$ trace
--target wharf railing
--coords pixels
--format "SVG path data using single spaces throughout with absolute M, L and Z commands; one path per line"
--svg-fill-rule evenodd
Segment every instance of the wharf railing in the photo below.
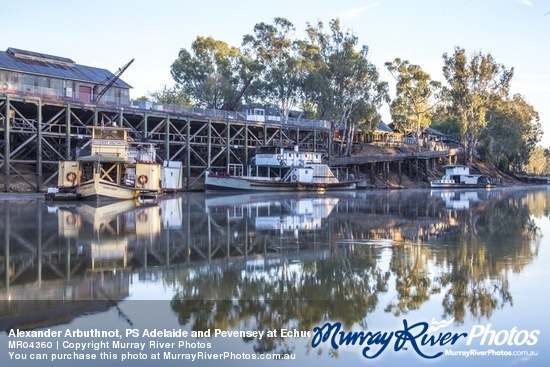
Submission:
M 73 98 L 53 95 L 18 91 L 19 92 L 7 92 L 2 94 L 11 98 L 27 100 L 40 100 L 44 102 L 50 102 L 54 104 L 69 104 L 86 108 L 103 107 L 101 108 L 126 111 L 139 112 L 149 111 L 152 113 L 179 115 L 185 117 L 194 117 L 204 119 L 213 119 L 220 120 L 270 124 L 287 126 L 304 127 L 329 130 L 332 127 L 330 121 L 311 119 L 288 117 L 284 119 L 278 116 L 262 116 L 263 120 L 257 120 L 247 116 L 244 112 L 231 111 L 203 108 L 190 106 L 167 104 L 158 104 L 146 101 L 142 101 L 135 103 L 124 103 L 113 101 L 108 99 L 102 100 L 96 103 L 87 103 Z

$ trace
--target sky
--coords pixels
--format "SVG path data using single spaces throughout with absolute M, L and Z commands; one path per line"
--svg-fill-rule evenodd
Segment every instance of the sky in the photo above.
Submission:
M 279 0 L 266 2 L 256 0 L 220 1 L 156 0 L 96 0 L 92 1 L 44 0 L 5 1 L 0 8 L 1 29 L 0 50 L 11 47 L 70 58 L 79 64 L 103 68 L 115 72 L 131 60 L 136 59 L 120 78 L 132 86 L 131 98 L 137 98 L 174 84 L 169 70 L 182 48 L 189 49 L 197 36 L 210 37 L 238 47 L 244 35 L 253 33 L 254 25 L 261 22 L 271 23 L 275 17 L 283 17 L 291 21 L 296 27 L 295 39 L 302 38 L 306 24 L 321 21 L 327 25 L 331 19 L 339 18 L 344 28 L 349 29 L 358 37 L 360 45 L 369 46 L 369 59 L 380 71 L 381 79 L 393 86 L 395 82 L 383 64 L 398 57 L 420 66 L 436 80 L 444 81 L 442 71 L 444 53 L 452 54 L 456 46 L 464 48 L 469 55 L 475 52 L 490 53 L 497 62 L 513 69 L 512 93 L 518 93 L 539 112 L 540 122 L 545 132 L 541 145 L 550 147 L 550 1 L 543 0 Z M 388 106 L 383 106 L 382 115 L 386 123 L 391 122 Z

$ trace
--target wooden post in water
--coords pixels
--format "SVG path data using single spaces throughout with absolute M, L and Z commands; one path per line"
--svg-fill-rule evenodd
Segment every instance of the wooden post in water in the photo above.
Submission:
M 39 193 L 42 187 L 43 177 L 42 156 L 43 156 L 42 133 L 42 102 L 40 98 L 37 105 L 37 137 L 36 135 L 37 143 L 37 159 L 36 157 L 37 165 L 37 179 L 36 183 L 37 187 L 36 191 Z
M 5 111 L 5 121 L 4 140 L 5 138 L 4 145 L 4 191 L 7 192 L 9 191 L 10 183 L 10 128 L 11 124 L 10 117 L 10 100 L 9 96 L 6 96 Z

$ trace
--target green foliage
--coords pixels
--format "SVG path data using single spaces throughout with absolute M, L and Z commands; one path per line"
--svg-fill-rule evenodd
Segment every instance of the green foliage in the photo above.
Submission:
M 447 108 L 443 105 L 438 105 L 435 109 L 430 126 L 432 128 L 458 141 L 461 140 L 460 127 L 456 120 L 447 112 Z
M 386 66 L 392 75 L 396 80 L 396 97 L 392 102 L 390 106 L 393 122 L 397 129 L 404 133 L 415 132 L 419 146 L 418 140 L 421 132 L 430 125 L 432 115 L 434 114 L 434 102 L 432 98 L 440 86 L 439 82 L 431 80 L 430 75 L 423 71 L 421 67 L 410 63 L 409 61 L 397 58 L 392 62 L 386 62 Z
M 185 49 L 181 49 L 178 57 L 171 67 L 171 74 L 176 83 L 177 89 L 184 90 L 197 106 L 208 108 L 220 109 L 224 103 L 232 99 L 238 92 L 240 83 L 244 83 L 242 78 L 246 64 L 238 48 L 228 46 L 226 42 L 215 40 L 210 37 L 198 37 L 193 43 L 190 52 Z
M 476 52 L 468 59 L 465 49 L 457 47 L 453 55 L 444 54 L 443 74 L 448 84 L 443 90 L 443 95 L 449 107 L 449 113 L 457 121 L 466 152 L 466 160 L 470 163 L 480 137 L 488 122 L 486 113 L 500 100 L 507 97 L 511 80 L 513 76 L 513 69 L 507 69 L 502 65 L 495 62 L 490 53 L 485 55 L 480 52 Z
M 379 80 L 379 74 L 377 69 L 368 59 L 368 46 L 360 45 L 357 37 L 349 30 L 343 30 L 338 19 L 330 21 L 329 32 L 325 31 L 323 22 L 319 22 L 314 26 L 308 24 L 306 29 L 307 39 L 299 42 L 304 68 L 304 77 L 302 81 L 302 94 L 303 104 L 316 106 L 317 115 L 322 118 L 336 122 L 340 126 L 344 126 L 345 145 L 340 145 L 340 154 L 349 155 L 349 142 L 355 127 L 359 125 L 366 130 L 373 130 L 381 119 L 378 110 L 383 102 L 388 100 L 387 93 L 387 83 Z
M 243 48 L 251 67 L 255 72 L 250 95 L 266 105 L 276 106 L 279 110 L 284 123 L 292 107 L 297 104 L 300 82 L 300 69 L 297 45 L 290 37 L 295 30 L 294 24 L 284 18 L 275 18 L 273 24 L 261 23 L 255 25 L 253 34 L 243 36 Z
M 164 84 L 163 89 L 153 92 L 148 92 L 149 97 L 155 103 L 161 104 L 184 105 L 191 105 L 187 97 L 186 93 L 182 90 L 175 87 L 170 88 L 165 85 Z M 145 96 L 145 100 L 148 100 Z
M 528 163 L 531 153 L 541 138 L 542 133 L 538 113 L 519 95 L 514 95 L 512 99 L 498 100 L 488 112 L 487 118 L 489 122 L 481 137 L 479 151 L 482 157 L 486 160 L 495 163 L 500 169 L 507 170 L 522 171 L 524 166 Z

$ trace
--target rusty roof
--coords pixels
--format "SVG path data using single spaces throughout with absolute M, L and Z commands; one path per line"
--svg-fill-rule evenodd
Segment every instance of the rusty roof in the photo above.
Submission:
M 115 75 L 108 70 L 89 66 L 80 65 L 68 58 L 50 55 L 31 51 L 27 51 L 14 48 L 9 48 L 4 52 L 0 50 L 0 69 L 2 69 L 24 73 L 66 79 L 81 81 L 90 83 L 99 84 Z M 130 88 L 132 87 L 119 78 L 113 85 L 122 88 Z

